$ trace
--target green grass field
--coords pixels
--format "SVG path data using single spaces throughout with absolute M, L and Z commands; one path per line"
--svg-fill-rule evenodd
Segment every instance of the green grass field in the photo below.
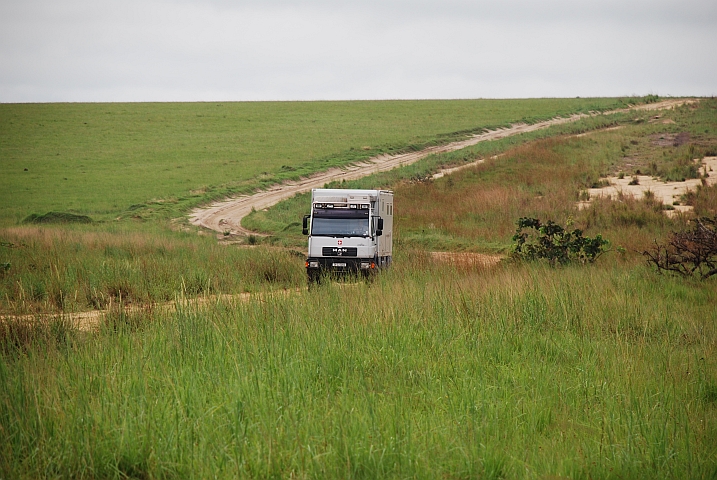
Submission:
M 685 155 L 705 155 L 717 146 L 717 101 L 703 98 L 699 104 L 666 112 L 601 117 L 479 145 L 343 185 L 362 188 L 389 187 L 396 193 L 395 265 L 372 282 L 327 282 L 307 291 L 302 254 L 305 243 L 298 223 L 309 205 L 305 194 L 249 216 L 244 224 L 271 234 L 256 245 L 218 245 L 215 238 L 170 228 L 167 220 L 192 204 L 182 197 L 182 182 L 166 182 L 167 193 L 154 197 L 147 186 L 135 185 L 139 197 L 123 192 L 115 211 L 110 193 L 87 202 L 87 209 L 72 208 L 46 191 L 32 204 L 8 203 L 0 233 L 0 305 L 3 312 L 20 314 L 112 308 L 95 332 L 76 331 L 62 320 L 38 316 L 33 323 L 0 322 L 0 478 L 586 478 L 717 478 L 717 283 L 659 275 L 645 264 L 640 252 L 687 222 L 687 218 L 668 219 L 654 201 L 604 200 L 581 212 L 574 206 L 582 191 L 607 173 L 653 168 L 656 175 L 685 165 Z M 542 263 L 505 261 L 495 268 L 453 267 L 432 261 L 428 251 L 507 252 L 518 216 L 567 221 L 610 240 L 612 249 L 593 265 L 552 268 Z M 23 215 L 52 209 L 85 213 L 102 220 L 122 215 L 123 220 L 71 225 L 16 225 Z M 272 175 L 227 181 L 232 165 L 206 184 L 216 186 L 191 198 L 201 202 L 223 189 L 253 187 L 296 173 L 279 165 Z M 337 150 L 296 161 L 296 167 L 321 165 L 310 159 L 349 159 L 350 147 L 375 146 L 367 137 L 336 140 Z M 377 109 L 378 102 L 265 105 L 292 115 L 315 107 L 335 119 L 342 108 L 361 105 Z M 699 215 L 717 215 L 717 187 L 701 187 L 688 200 Z M 426 177 L 441 166 L 468 163 L 482 157 L 488 162 L 432 182 Z M 445 130 L 427 131 L 423 138 L 382 133 L 394 147 L 438 139 Z M 202 163 L 189 153 L 175 163 L 199 173 Z M 144 203 L 134 210 L 155 221 L 127 218 L 126 203 Z M 657 140 L 675 134 L 688 134 L 688 142 L 677 146 Z M 156 115 L 177 105 L 134 105 Z M 505 101 L 504 111 L 517 111 L 524 101 Z M 446 126 L 460 123 L 444 111 Z M 235 104 L 235 108 L 260 108 L 262 104 Z M 515 115 L 538 118 L 536 110 Z M 118 303 L 138 307 L 124 312 Z M 202 103 L 197 108 L 224 108 Z
M 246 303 L 221 301 L 200 309 L 179 304 L 177 313 L 145 313 L 137 317 L 113 314 L 98 333 L 82 334 L 54 322 L 32 331 L 19 329 L 4 343 L 0 365 L 0 473 L 3 477 L 260 478 L 713 478 L 717 473 L 717 314 L 715 286 L 655 276 L 645 268 L 566 268 L 505 266 L 496 270 L 464 272 L 429 266 L 424 255 L 404 252 L 396 257 L 395 268 L 373 284 L 328 284 L 315 290 L 257 298 Z
M 615 108 L 641 99 L 541 99 L 521 100 L 294 102 L 123 104 L 0 104 L 0 152 L 3 174 L 0 178 L 0 226 L 13 224 L 30 214 L 54 211 L 81 213 L 98 220 L 141 214 L 164 219 L 182 215 L 187 208 L 233 192 L 250 192 L 260 187 L 336 165 L 341 165 L 384 152 L 448 141 L 469 132 L 520 121 L 534 121 L 577 112 Z

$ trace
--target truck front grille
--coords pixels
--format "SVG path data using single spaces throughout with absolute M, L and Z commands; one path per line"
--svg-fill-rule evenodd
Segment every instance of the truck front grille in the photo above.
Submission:
M 332 256 L 353 257 L 357 256 L 357 247 L 322 247 L 322 256 Z

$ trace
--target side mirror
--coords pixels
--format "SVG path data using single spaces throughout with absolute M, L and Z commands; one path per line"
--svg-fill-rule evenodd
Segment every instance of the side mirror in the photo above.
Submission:
M 304 235 L 308 235 L 308 221 L 310 217 L 310 215 L 304 215 L 303 219 L 303 223 L 302 234 Z
M 382 235 L 383 225 L 383 219 L 379 217 L 377 220 L 376 236 L 380 236 Z

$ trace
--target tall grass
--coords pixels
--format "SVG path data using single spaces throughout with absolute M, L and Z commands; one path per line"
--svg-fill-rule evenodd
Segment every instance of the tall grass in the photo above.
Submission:
M 429 478 L 538 478 L 552 476 L 576 478 L 708 478 L 717 474 L 717 446 L 714 435 L 717 389 L 715 290 L 711 286 L 654 276 L 643 269 L 510 267 L 491 271 L 461 271 L 427 265 L 420 254 L 405 257 L 373 284 L 327 284 L 309 292 L 257 297 L 243 304 L 224 300 L 199 309 L 178 302 L 175 313 L 155 312 L 138 325 L 108 320 L 108 327 L 87 335 L 56 326 L 14 343 L 6 335 L 0 366 L 0 472 L 3 477 L 168 477 Z
M 521 215 L 544 218 L 548 215 L 562 221 L 574 212 L 576 179 L 591 166 L 582 163 L 573 165 L 570 159 L 558 154 L 555 150 L 557 140 L 542 140 L 511 150 L 498 159 L 470 168 L 454 178 L 448 177 L 435 182 L 407 183 L 396 187 L 396 197 L 403 199 L 398 215 L 400 220 L 401 238 L 430 245 L 434 241 L 444 238 L 446 242 L 456 239 L 459 243 L 470 244 L 477 239 L 488 244 L 495 244 L 509 240 L 515 228 L 515 222 Z
M 218 245 L 216 239 L 193 234 L 168 231 L 151 232 L 122 227 L 108 228 L 23 226 L 0 229 L 0 259 L 9 267 L 0 273 L 0 308 L 6 312 L 19 313 L 106 309 L 111 304 L 148 304 L 172 300 L 178 295 L 192 296 L 223 293 L 236 293 L 266 288 L 286 288 L 304 284 L 303 259 L 285 250 L 268 251 L 266 247 L 242 248 Z

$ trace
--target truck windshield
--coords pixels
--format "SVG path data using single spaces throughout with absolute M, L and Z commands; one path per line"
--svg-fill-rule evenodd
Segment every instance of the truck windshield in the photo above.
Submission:
M 369 225 L 368 218 L 328 218 L 314 217 L 312 224 L 312 235 L 329 236 L 369 236 Z
M 315 208 L 311 228 L 312 235 L 319 236 L 359 236 L 364 237 L 369 236 L 369 214 L 368 210 L 347 210 Z

